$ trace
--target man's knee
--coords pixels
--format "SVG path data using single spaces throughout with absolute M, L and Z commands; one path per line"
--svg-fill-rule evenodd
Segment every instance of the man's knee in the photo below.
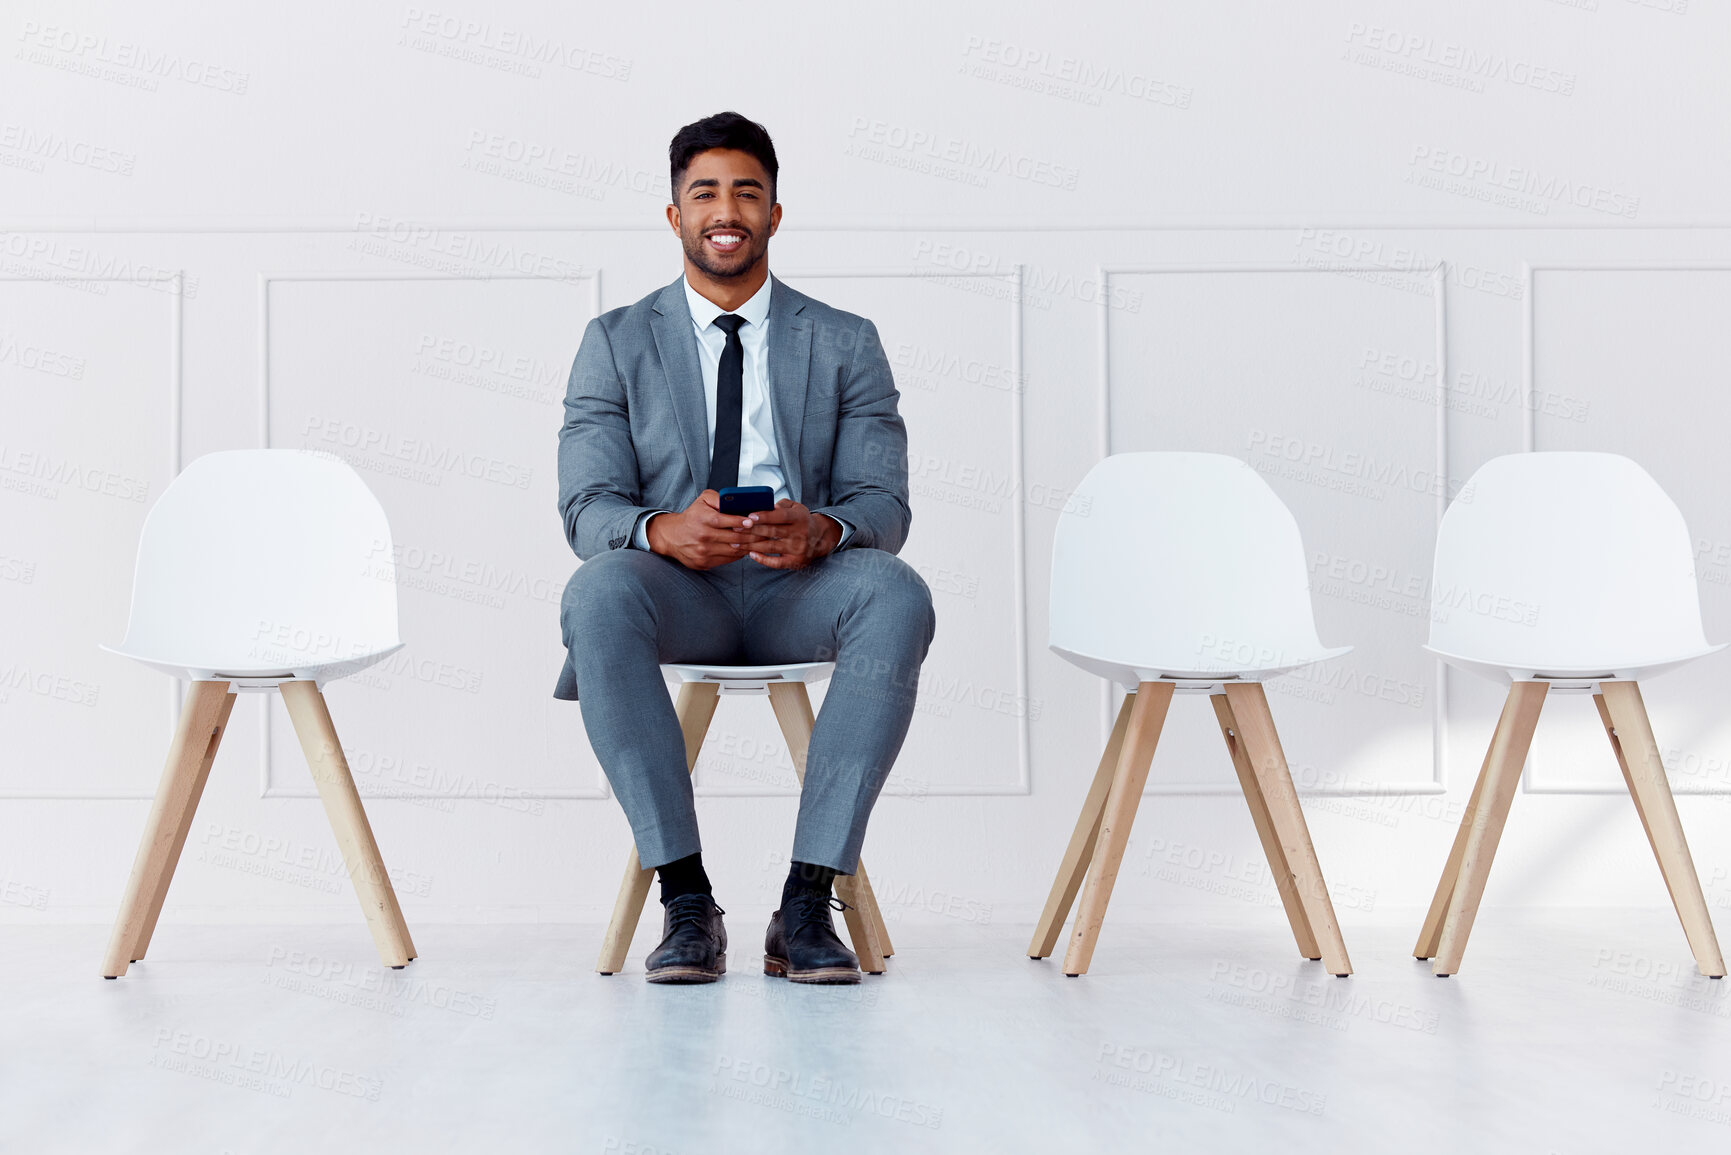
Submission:
M 614 624 L 637 608 L 647 606 L 646 579 L 650 577 L 650 568 L 660 563 L 656 556 L 633 550 L 619 549 L 599 555 L 583 563 L 568 582 L 561 601 L 561 622 L 566 642 L 592 626 Z
M 936 620 L 931 592 L 925 581 L 913 567 L 898 557 L 884 551 L 864 549 L 848 552 L 842 556 L 858 557 L 854 564 L 862 587 L 863 603 L 875 620 L 912 626 L 913 633 L 928 646 L 935 633 Z

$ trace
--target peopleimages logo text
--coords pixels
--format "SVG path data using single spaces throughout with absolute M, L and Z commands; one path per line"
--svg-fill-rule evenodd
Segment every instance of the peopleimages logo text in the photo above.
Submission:
M 1634 219 L 1639 209 L 1639 198 L 1598 185 L 1544 172 L 1529 166 L 1508 165 L 1498 159 L 1471 155 L 1422 144 L 1415 147 L 1409 162 L 1415 172 L 1444 175 L 1475 185 L 1531 196 L 1542 202 L 1564 203 L 1597 212 Z

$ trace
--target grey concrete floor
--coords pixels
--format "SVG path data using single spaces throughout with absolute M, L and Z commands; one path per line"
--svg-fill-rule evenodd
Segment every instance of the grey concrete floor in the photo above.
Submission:
M 354 926 L 161 926 L 148 960 L 114 983 L 97 976 L 106 927 L 6 927 L 0 934 L 0 1150 L 8 1152 L 158 1152 L 397 1151 L 657 1153 L 799 1151 L 1723 1152 L 1731 1148 L 1731 984 L 1696 975 L 1675 917 L 1661 911 L 1486 912 L 1458 977 L 1442 980 L 1408 955 L 1414 928 L 1397 921 L 1345 928 L 1358 973 L 1342 981 L 1297 958 L 1283 927 L 1108 922 L 1090 975 L 1066 980 L 1057 962 L 1026 959 L 1027 926 L 893 926 L 898 952 L 887 975 L 853 988 L 793 987 L 760 974 L 761 916 L 730 916 L 731 972 L 713 987 L 652 987 L 641 980 L 647 921 L 624 975 L 592 974 L 600 926 L 415 926 L 421 958 L 401 973 L 381 969 L 358 918 Z

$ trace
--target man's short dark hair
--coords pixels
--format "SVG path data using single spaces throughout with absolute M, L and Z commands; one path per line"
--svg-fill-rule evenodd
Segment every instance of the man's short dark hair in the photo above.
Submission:
M 779 166 L 770 135 L 762 125 L 736 112 L 724 111 L 681 127 L 672 140 L 669 149 L 673 202 L 679 203 L 681 182 L 693 158 L 703 152 L 716 149 L 731 149 L 745 152 L 760 162 L 769 176 L 771 201 L 775 204 L 777 179 Z

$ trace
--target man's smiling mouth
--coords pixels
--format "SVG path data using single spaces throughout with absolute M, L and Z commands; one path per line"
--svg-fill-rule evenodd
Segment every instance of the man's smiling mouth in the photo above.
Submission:
M 743 247 L 748 237 L 743 231 L 727 230 L 718 230 L 707 235 L 705 239 L 714 250 L 723 255 L 728 255 L 736 252 Z

